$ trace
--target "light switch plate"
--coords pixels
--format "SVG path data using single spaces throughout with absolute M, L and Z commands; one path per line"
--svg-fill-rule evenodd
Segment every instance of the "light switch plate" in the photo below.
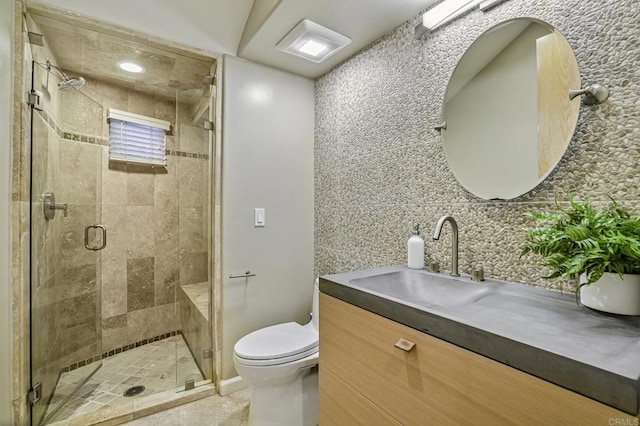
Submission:
M 263 208 L 255 208 L 254 213 L 254 226 L 257 227 L 264 227 L 265 225 L 265 209 Z

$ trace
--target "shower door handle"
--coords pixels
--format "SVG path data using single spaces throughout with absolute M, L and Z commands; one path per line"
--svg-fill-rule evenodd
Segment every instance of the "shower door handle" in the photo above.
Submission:
M 104 249 L 107 243 L 107 234 L 106 227 L 98 224 L 93 224 L 95 225 L 90 225 L 85 228 L 84 235 L 84 244 L 86 249 L 94 251 L 98 251 Z M 100 246 L 89 246 L 89 230 L 93 228 L 94 229 L 100 229 L 102 234 L 102 242 Z

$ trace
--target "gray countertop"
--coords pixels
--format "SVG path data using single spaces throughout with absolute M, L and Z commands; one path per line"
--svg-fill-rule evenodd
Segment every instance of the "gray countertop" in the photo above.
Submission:
M 457 281 L 467 281 L 470 286 L 487 286 L 487 293 L 472 303 L 446 307 L 408 302 L 354 285 L 351 280 L 384 273 L 407 270 L 405 265 L 320 276 L 321 292 L 490 358 L 574 391 L 634 415 L 638 415 L 640 403 L 640 318 L 605 314 L 577 305 L 574 295 L 518 284 L 488 279 L 481 283 L 470 282 L 469 277 L 460 277 Z M 445 272 L 433 275 L 446 276 Z

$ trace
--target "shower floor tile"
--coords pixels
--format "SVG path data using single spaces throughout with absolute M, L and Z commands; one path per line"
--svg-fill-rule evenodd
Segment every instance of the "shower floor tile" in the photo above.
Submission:
M 53 421 L 66 420 L 98 410 L 108 405 L 132 404 L 134 400 L 161 392 L 176 389 L 187 380 L 199 381 L 204 380 L 181 335 L 169 337 L 104 359 L 102 367 L 96 372 L 54 416 Z M 61 375 L 49 407 L 55 407 L 69 395 L 84 378 L 95 368 L 92 364 Z M 145 391 L 133 397 L 124 397 L 123 392 L 130 387 L 137 385 L 145 386 Z

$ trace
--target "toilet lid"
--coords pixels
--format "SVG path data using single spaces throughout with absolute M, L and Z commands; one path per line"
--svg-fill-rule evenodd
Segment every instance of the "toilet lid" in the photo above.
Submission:
M 240 357 L 245 359 L 262 360 L 281 358 L 307 352 L 318 346 L 318 334 L 309 327 L 304 327 L 294 322 L 289 322 L 268 327 L 255 331 L 243 337 L 235 344 L 234 349 L 235 354 Z

